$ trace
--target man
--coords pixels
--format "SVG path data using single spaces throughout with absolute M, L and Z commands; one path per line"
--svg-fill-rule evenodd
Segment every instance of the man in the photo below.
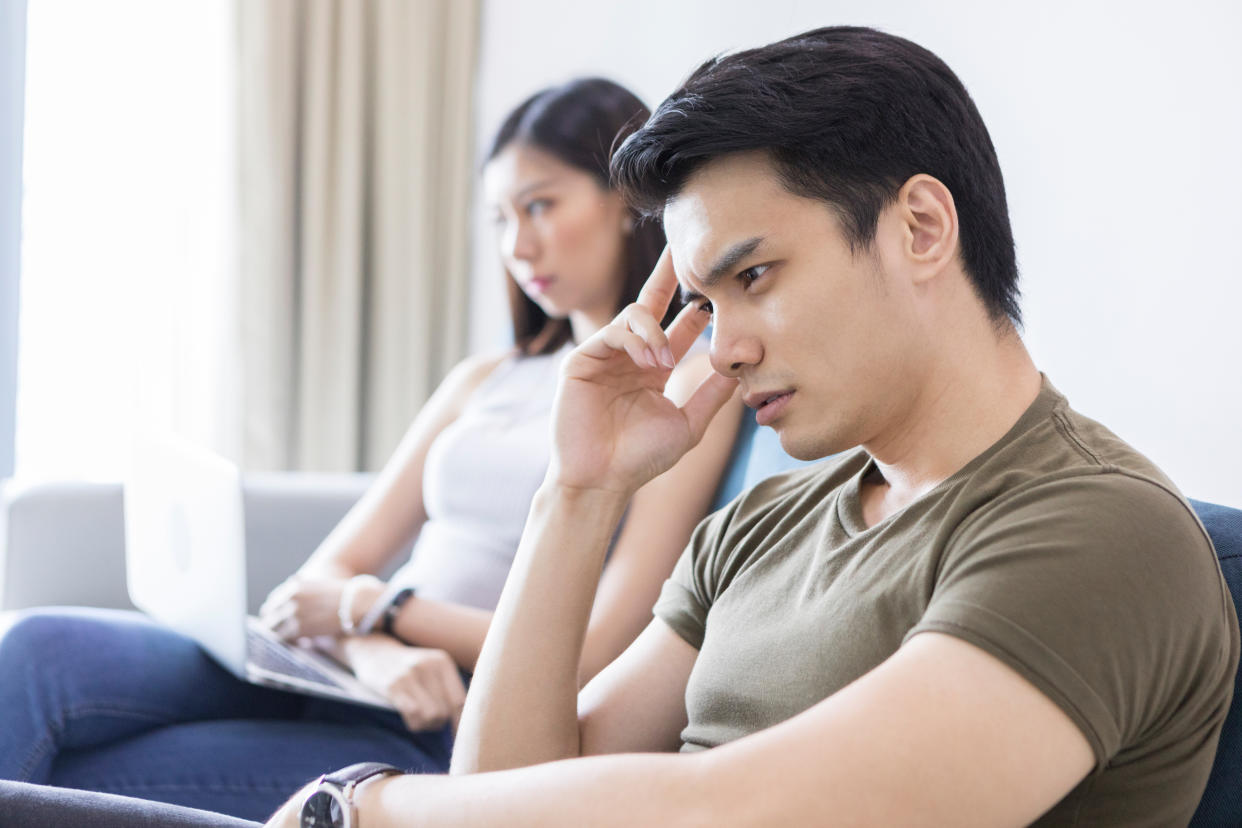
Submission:
M 382 776 L 352 791 L 360 825 L 936 825 L 1175 825 L 1189 820 L 1207 778 L 1238 659 L 1238 624 L 1209 542 L 1182 496 L 1152 464 L 1099 425 L 1075 413 L 1034 366 L 1018 335 L 1016 268 L 999 165 L 983 122 L 959 81 L 939 59 L 908 41 L 863 28 L 829 28 L 706 63 L 616 154 L 613 172 L 634 202 L 663 217 L 671 247 L 637 303 L 566 359 L 556 408 L 554 457 L 479 663 L 457 741 L 453 778 Z M 760 423 L 776 429 L 786 450 L 802 459 L 847 454 L 764 482 L 701 525 L 637 642 L 578 695 L 576 664 L 607 544 L 630 493 L 686 452 L 737 386 Z M 660 393 L 673 363 L 706 324 L 711 312 L 713 375 L 680 410 Z M 679 283 L 690 305 L 665 333 L 656 323 Z M 304 793 L 271 822 L 293 826 Z
M 616 153 L 613 173 L 634 203 L 663 216 L 671 248 L 640 300 L 566 361 L 555 418 L 556 448 L 470 693 L 453 763 L 458 774 L 570 760 L 507 773 L 450 779 L 395 778 L 360 789 L 364 826 L 406 813 L 412 824 L 682 824 L 1174 825 L 1188 821 L 1206 782 L 1238 659 L 1237 621 L 1209 542 L 1181 494 L 1152 464 L 1099 425 L 1075 413 L 1035 367 L 1018 334 L 1017 273 L 1001 173 L 988 133 L 963 86 L 937 57 L 907 41 L 867 29 L 830 28 L 707 63 Z M 702 524 L 656 607 L 656 618 L 632 647 L 577 697 L 574 669 L 606 545 L 629 494 L 686 452 L 735 386 L 793 456 L 812 459 L 862 446 L 837 460 L 769 480 Z M 708 319 L 713 316 L 713 376 L 680 412 L 659 394 L 670 366 Z M 674 289 L 674 274 L 691 306 L 665 336 L 656 324 Z

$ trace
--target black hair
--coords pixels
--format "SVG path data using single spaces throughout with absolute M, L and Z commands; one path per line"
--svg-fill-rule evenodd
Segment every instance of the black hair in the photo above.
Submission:
M 602 189 L 610 189 L 609 162 L 613 148 L 642 124 L 650 113 L 640 99 L 619 84 L 602 78 L 584 78 L 539 91 L 517 106 L 500 126 L 486 158 L 490 161 L 512 144 L 525 144 L 550 154 L 562 162 L 592 175 Z M 572 338 L 569 320 L 550 317 L 522 291 L 514 279 L 507 278 L 515 345 L 526 355 L 550 353 Z M 666 242 L 658 219 L 645 218 L 631 209 L 634 224 L 624 246 L 623 283 L 617 311 L 635 300 Z
M 978 110 L 960 80 L 939 57 L 909 40 L 865 27 L 825 27 L 758 48 L 712 58 L 698 68 L 615 153 L 612 165 L 613 182 L 640 213 L 656 217 L 702 164 L 730 153 L 765 151 L 784 187 L 794 194 L 827 202 L 834 210 L 853 250 L 868 247 L 874 238 L 879 215 L 909 178 L 922 172 L 940 180 L 952 192 L 959 219 L 959 240 L 964 269 L 992 318 L 1020 323 L 1018 271 L 1002 175 L 993 145 Z

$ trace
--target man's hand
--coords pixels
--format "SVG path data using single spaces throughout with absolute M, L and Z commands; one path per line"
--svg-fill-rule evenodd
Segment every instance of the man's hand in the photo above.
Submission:
M 664 388 L 672 369 L 706 327 L 709 316 L 693 306 L 686 306 L 665 332 L 658 326 L 678 287 L 670 253 L 666 249 L 635 303 L 624 309 L 613 321 L 576 348 L 565 361 L 554 410 L 554 444 L 548 481 L 571 488 L 598 489 L 629 494 L 666 470 L 701 439 L 711 419 L 732 394 L 737 381 L 712 373 L 681 408 L 664 396 Z
M 366 686 L 388 699 L 397 709 L 409 729 L 415 731 L 439 728 L 449 721 L 456 730 L 465 699 L 466 690 L 457 665 L 445 651 L 407 646 L 387 637 L 373 636 L 348 641 L 347 659 L 357 678 Z
M 296 572 L 272 591 L 259 610 L 260 619 L 281 637 L 291 641 L 299 638 L 336 635 L 342 632 L 339 614 L 341 595 L 349 579 L 305 575 Z M 383 594 L 384 585 L 376 578 L 373 584 L 367 583 L 356 589 L 352 602 L 355 606 L 355 618 Z

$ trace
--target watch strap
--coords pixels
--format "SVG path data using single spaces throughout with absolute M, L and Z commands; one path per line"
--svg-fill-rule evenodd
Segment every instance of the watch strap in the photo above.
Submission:
M 395 622 L 402 608 L 416 593 L 413 587 L 404 587 L 395 593 L 387 603 L 379 619 L 380 630 L 393 637 L 400 638 L 395 631 Z
M 366 635 L 376 631 L 384 613 L 396 594 L 400 592 L 402 588 L 392 584 L 388 584 L 386 590 L 374 601 L 355 626 L 356 635 Z
M 323 777 L 322 782 L 329 783 L 344 788 L 352 783 L 356 786 L 369 778 L 380 775 L 404 774 L 402 770 L 390 764 L 379 762 L 364 762 L 345 767 Z

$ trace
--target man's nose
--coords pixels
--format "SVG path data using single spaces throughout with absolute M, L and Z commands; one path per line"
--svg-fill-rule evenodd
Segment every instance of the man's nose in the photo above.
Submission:
M 744 330 L 732 320 L 723 320 L 718 313 L 712 320 L 710 360 L 716 372 L 729 377 L 739 377 L 746 367 L 757 365 L 762 358 L 763 351 L 758 339 L 753 333 Z

